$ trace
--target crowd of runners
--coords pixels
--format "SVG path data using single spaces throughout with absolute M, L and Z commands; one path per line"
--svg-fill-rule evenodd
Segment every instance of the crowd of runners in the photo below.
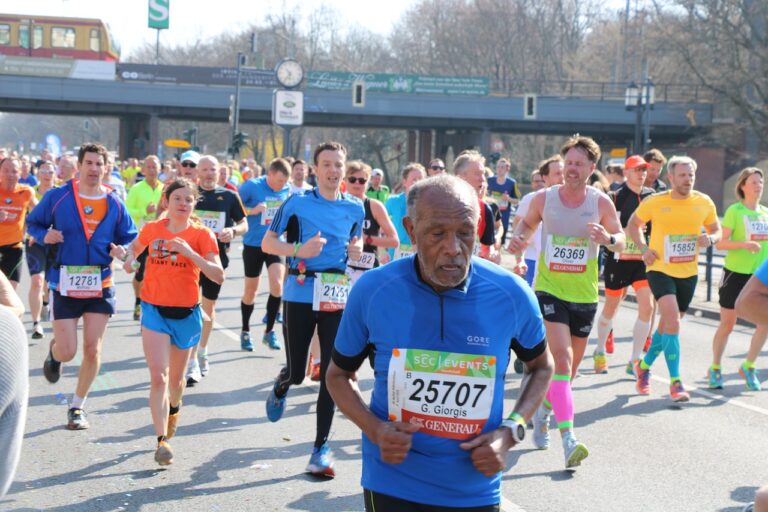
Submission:
M 720 390 L 726 373 L 737 371 L 747 390 L 761 390 L 756 361 L 768 336 L 768 325 L 756 326 L 746 358 L 736 369 L 722 367 L 722 358 L 738 315 L 751 315 L 741 290 L 768 284 L 768 208 L 761 205 L 765 173 L 754 166 L 742 170 L 735 181 L 736 202 L 719 217 L 712 199 L 695 189 L 698 162 L 688 157 L 666 157 L 656 148 L 610 168 L 611 184 L 595 178 L 603 161 L 600 147 L 589 137 L 574 136 L 530 174 L 531 193 L 522 196 L 505 157 L 489 168 L 483 154 L 470 149 L 459 154 L 449 169 L 441 158 L 404 165 L 390 191 L 382 170 L 350 157 L 342 143 L 327 141 L 316 146 L 310 162 L 282 157 L 266 163 L 225 161 L 189 150 L 168 163 L 153 155 L 118 163 L 102 144 L 83 144 L 76 155 L 57 158 L 45 151 L 34 159 L 0 149 L 0 269 L 14 290 L 21 280 L 25 261 L 29 275 L 29 337 L 48 340 L 48 356 L 40 363 L 46 380 L 55 384 L 79 351 L 82 356 L 65 423 L 68 430 L 88 429 L 87 399 L 100 367 L 102 343 L 115 307 L 115 272 L 133 273 L 134 319 L 140 323 L 150 386 L 148 419 L 154 427 L 154 461 L 163 466 L 175 460 L 170 441 L 183 428 L 182 407 L 185 389 L 219 377 L 208 355 L 219 348 L 212 332 L 225 273 L 244 277 L 241 303 L 240 347 L 243 351 L 270 350 L 286 354 L 264 406 L 268 421 L 279 422 L 290 402 L 290 390 L 308 378 L 319 382 L 314 442 L 306 472 L 327 478 L 336 475 L 329 437 L 336 407 L 363 430 L 363 483 L 367 510 L 431 510 L 420 505 L 464 507 L 455 510 L 498 510 L 503 454 L 523 439 L 530 421 L 535 448 L 550 449 L 552 425 L 560 432 L 565 469 L 576 469 L 589 455 L 587 432 L 577 439 L 572 381 L 579 375 L 608 373 L 615 333 L 632 335 L 632 346 L 625 370 L 638 394 L 649 395 L 654 361 L 663 355 L 670 377 L 669 398 L 676 403 L 690 400 L 680 373 L 683 317 L 695 296 L 701 251 L 711 246 L 726 253 L 719 293 L 721 320 L 713 341 L 708 386 Z M 525 374 L 519 398 L 511 414 L 502 413 L 506 364 L 515 360 L 514 370 Z M 361 398 L 356 373 L 365 362 L 376 370 L 370 403 Z M 633 294 L 638 316 L 632 325 L 613 324 L 626 295 Z M 265 312 L 254 310 L 263 269 L 269 281 Z M 231 243 L 241 238 L 243 269 L 229 266 Z M 427 468 L 442 463 L 456 465 L 450 481 Z M 589 365 L 582 365 L 591 334 L 596 340 Z M 252 333 L 254 311 L 263 324 L 263 332 Z M 598 315 L 600 280 L 606 297 Z M 373 303 L 388 303 L 383 314 Z

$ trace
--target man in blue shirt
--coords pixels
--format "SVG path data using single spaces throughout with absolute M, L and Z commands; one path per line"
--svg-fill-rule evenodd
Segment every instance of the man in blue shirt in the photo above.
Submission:
M 246 209 L 248 228 L 243 240 L 243 260 L 245 277 L 244 290 L 241 305 L 242 326 L 241 335 L 241 349 L 249 351 L 254 350 L 250 335 L 250 318 L 254 308 L 254 303 L 259 284 L 262 267 L 266 265 L 269 276 L 270 292 L 266 307 L 265 333 L 261 341 L 275 351 L 281 348 L 274 329 L 274 324 L 278 316 L 282 297 L 285 266 L 281 257 L 273 254 L 266 253 L 262 248 L 262 240 L 278 210 L 289 195 L 290 189 L 288 179 L 291 171 L 289 163 L 280 157 L 270 163 L 266 176 L 248 179 L 239 190 L 241 200 Z
M 300 195 L 290 196 L 279 209 L 262 242 L 263 251 L 268 254 L 287 257 L 289 269 L 283 296 L 286 340 L 286 365 L 279 374 L 265 406 L 269 420 L 275 422 L 281 418 L 286 406 L 286 396 L 291 385 L 299 384 L 304 380 L 309 346 L 316 328 L 320 342 L 321 358 L 320 374 L 321 383 L 317 401 L 317 428 L 313 451 L 306 471 L 314 475 L 329 477 L 335 476 L 328 440 L 335 407 L 325 384 L 325 373 L 331 358 L 332 347 L 347 299 L 350 287 L 346 272 L 347 260 L 355 261 L 360 259 L 363 246 L 362 231 L 365 214 L 363 203 L 358 199 L 339 191 L 345 171 L 346 149 L 339 142 L 323 142 L 314 151 L 314 162 L 317 168 L 317 188 Z M 279 238 L 285 232 L 285 242 Z
M 524 438 L 526 419 L 531 418 L 547 391 L 553 367 L 544 336 L 544 327 L 535 296 L 522 279 L 489 262 L 472 257 L 479 215 L 477 196 L 472 187 L 456 177 L 443 175 L 415 184 L 408 195 L 408 214 L 404 221 L 410 237 L 419 247 L 418 254 L 366 272 L 355 285 L 337 336 L 326 382 L 340 410 L 363 430 L 363 459 L 362 482 L 367 511 L 390 510 L 405 512 L 450 506 L 452 510 L 493 511 L 499 509 L 501 476 L 507 451 Z M 503 422 L 504 380 L 512 349 L 526 364 L 529 373 L 513 411 Z M 375 380 L 369 408 L 353 383 L 355 372 L 372 352 Z M 386 303 L 389 308 L 372 307 Z

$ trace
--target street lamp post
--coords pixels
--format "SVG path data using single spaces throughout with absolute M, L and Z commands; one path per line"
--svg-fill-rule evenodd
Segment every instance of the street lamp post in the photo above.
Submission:
M 633 82 L 628 85 L 625 92 L 625 107 L 627 111 L 635 110 L 636 114 L 633 153 L 637 153 L 641 154 L 646 151 L 650 142 L 650 110 L 652 110 L 655 100 L 654 94 L 655 90 L 655 86 L 649 77 L 647 77 L 641 88 Z

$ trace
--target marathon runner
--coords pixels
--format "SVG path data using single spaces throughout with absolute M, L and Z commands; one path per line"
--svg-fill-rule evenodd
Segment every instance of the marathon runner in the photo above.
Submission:
M 0 270 L 8 279 L 15 290 L 18 286 L 21 275 L 21 267 L 25 234 L 25 225 L 27 214 L 37 203 L 34 191 L 29 185 L 18 183 L 21 175 L 21 161 L 13 156 L 0 161 Z
M 634 377 L 634 366 L 640 359 L 650 328 L 653 309 L 653 299 L 646 276 L 645 268 L 639 248 L 630 240 L 626 240 L 624 250 L 617 254 L 607 248 L 604 268 L 605 300 L 602 311 L 597 322 L 597 346 L 593 355 L 594 371 L 599 374 L 607 373 L 606 341 L 613 328 L 613 319 L 627 291 L 627 287 L 631 285 L 635 293 L 638 307 L 637 317 L 632 330 L 633 345 L 631 357 L 626 369 L 627 373 Z M 643 199 L 653 194 L 654 190 L 643 186 L 649 164 L 639 155 L 628 157 L 625 163 L 623 174 L 625 181 L 617 190 L 609 192 L 608 196 L 613 202 L 619 214 L 622 227 L 626 227 L 628 221 Z
M 500 510 L 502 473 L 507 452 L 524 440 L 526 419 L 530 418 L 542 400 L 552 373 L 552 360 L 546 348 L 541 316 L 533 293 L 520 279 L 498 266 L 472 257 L 479 217 L 479 205 L 475 189 L 454 176 L 440 175 L 413 185 L 408 196 L 407 230 L 419 249 L 418 254 L 365 273 L 353 290 L 336 341 L 326 381 L 341 411 L 363 431 L 362 482 L 366 511 L 447 511 L 488 512 Z M 510 415 L 503 421 L 505 375 L 511 351 L 526 362 L 530 374 Z M 375 376 L 370 405 L 366 404 L 354 382 L 355 373 L 372 351 L 374 355 Z
M 555 361 L 555 374 L 545 401 L 534 416 L 534 444 L 540 449 L 549 448 L 549 414 L 553 411 L 562 436 L 566 469 L 579 466 L 589 453 L 585 445 L 577 441 L 574 432 L 574 408 L 571 381 L 583 357 L 597 308 L 598 298 L 598 244 L 605 245 L 615 252 L 623 251 L 625 238 L 612 200 L 586 183 L 600 159 L 600 148 L 590 137 L 574 136 L 565 143 L 560 152 L 564 159 L 565 169 L 565 182 L 537 193 L 532 200 L 527 215 L 517 226 L 509 248 L 519 256 L 538 225 L 542 223 L 542 252 L 538 260 L 535 288 L 544 319 L 548 344 Z
M 217 184 L 220 166 L 218 161 L 213 155 L 206 155 L 200 158 L 197 168 L 198 180 L 198 201 L 195 207 L 194 214 L 205 226 L 212 230 L 217 239 L 219 259 L 224 270 L 228 267 L 229 261 L 228 254 L 230 243 L 235 237 L 244 235 L 248 229 L 245 210 L 237 193 Z M 200 343 L 192 348 L 186 376 L 188 387 L 198 383 L 209 371 L 208 342 L 215 318 L 215 305 L 221 291 L 221 284 L 209 279 L 204 272 L 199 278 L 202 295 L 203 322 Z
M 713 361 L 708 372 L 708 386 L 713 389 L 722 389 L 722 376 L 721 361 L 728 339 L 736 323 L 736 313 L 734 309 L 736 299 L 753 274 L 768 257 L 768 208 L 760 204 L 763 192 L 764 180 L 763 171 L 755 167 L 749 167 L 741 171 L 736 182 L 735 190 L 736 196 L 739 200 L 727 209 L 722 224 L 722 239 L 717 245 L 718 249 L 727 250 L 719 290 L 720 322 L 713 340 Z M 761 388 L 755 364 L 768 336 L 768 327 L 765 323 L 756 325 L 745 361 L 739 366 L 739 373 L 745 380 L 746 389 L 758 392 Z
M 266 176 L 250 179 L 240 187 L 240 195 L 248 216 L 248 230 L 243 239 L 243 261 L 245 276 L 244 290 L 241 305 L 242 324 L 241 333 L 241 349 L 253 352 L 253 345 L 250 335 L 250 318 L 254 309 L 254 303 L 259 284 L 262 267 L 266 266 L 269 279 L 269 295 L 266 306 L 265 329 L 262 342 L 272 350 L 280 350 L 281 346 L 273 327 L 278 318 L 283 292 L 283 283 L 285 275 L 285 264 L 281 257 L 263 250 L 263 240 L 280 207 L 288 197 L 290 189 L 287 183 L 290 172 L 290 165 L 285 159 L 277 158 L 270 163 Z
M 669 160 L 668 174 L 671 190 L 655 194 L 642 202 L 629 221 L 626 230 L 642 253 L 649 285 L 658 305 L 661 316 L 657 330 L 653 334 L 650 348 L 643 359 L 634 367 L 637 377 L 636 388 L 639 394 L 650 394 L 650 367 L 663 350 L 670 375 L 670 396 L 674 402 L 688 401 L 690 396 L 684 387 L 680 378 L 680 320 L 688 308 L 694 294 L 698 277 L 698 260 L 699 250 L 715 244 L 721 239 L 721 230 L 714 203 L 707 195 L 693 190 L 697 165 L 690 157 L 676 156 Z M 653 226 L 649 244 L 645 240 L 643 229 L 649 221 Z M 708 234 L 700 234 L 703 226 Z
M 347 261 L 347 274 L 350 280 L 350 288 L 354 285 L 359 277 L 366 271 L 379 266 L 379 250 L 398 247 L 399 243 L 396 230 L 388 216 L 384 205 L 379 201 L 366 196 L 366 187 L 371 175 L 371 167 L 360 161 L 351 161 L 346 164 L 345 180 L 348 194 L 359 199 L 363 202 L 365 213 L 363 228 L 364 246 L 360 261 Z
M 660 150 L 652 148 L 643 155 L 644 159 L 649 165 L 644 186 L 650 188 L 654 189 L 655 192 L 662 192 L 667 190 L 667 186 L 660 178 L 661 173 L 664 166 L 667 162 L 666 158 Z
M 478 223 L 477 241 L 474 247 L 475 255 L 498 264 L 500 260 L 500 254 L 495 248 L 496 237 L 495 235 L 494 216 L 492 208 L 478 196 L 478 200 L 480 207 L 480 217 Z M 485 182 L 485 158 L 478 152 L 474 150 L 466 150 L 459 154 L 455 160 L 453 166 L 454 173 L 460 178 L 468 182 L 476 191 L 479 196 L 482 187 Z
M 521 195 L 514 179 L 508 176 L 511 169 L 511 164 L 509 160 L 505 158 L 500 158 L 496 165 L 496 175 L 488 179 L 488 189 L 493 201 L 498 206 L 501 213 L 503 232 L 501 236 L 501 245 L 505 244 L 507 236 L 512 208 L 512 206 L 517 205 Z
M 402 171 L 402 177 L 403 193 L 390 196 L 385 204 L 387 212 L 397 232 L 399 242 L 399 246 L 393 251 L 389 251 L 388 255 L 390 259 L 399 259 L 411 255 L 417 250 L 412 244 L 403 225 L 403 219 L 406 215 L 406 205 L 407 195 L 411 187 L 417 182 L 426 178 L 426 172 L 423 166 L 418 163 L 408 163 Z
M 28 296 L 30 311 L 33 323 L 32 339 L 42 339 L 45 333 L 39 321 L 49 319 L 48 291 L 45 281 L 45 273 L 49 270 L 51 263 L 49 252 L 44 244 L 40 243 L 28 235 L 25 242 L 25 257 L 30 275 L 30 287 Z M 55 169 L 52 162 L 42 160 L 37 162 L 39 183 L 35 188 L 35 198 L 39 202 L 46 192 L 55 187 Z
M 87 429 L 89 425 L 84 408 L 90 387 L 100 369 L 101 347 L 109 317 L 115 313 L 115 292 L 111 266 L 113 258 L 124 259 L 126 252 L 123 245 L 130 243 L 136 236 L 136 228 L 124 204 L 101 183 L 108 157 L 106 147 L 86 142 L 80 148 L 78 155 L 79 180 L 71 180 L 60 187 L 49 191 L 28 216 L 28 232 L 34 238 L 51 246 L 54 253 L 54 264 L 47 276 L 52 295 L 53 338 L 42 371 L 49 382 L 54 383 L 60 379 L 62 363 L 73 359 L 77 351 L 77 329 L 79 318 L 83 318 L 83 352 L 76 390 L 69 406 L 67 428 L 74 430 Z
M 349 291 L 349 284 L 345 272 L 347 261 L 358 261 L 362 255 L 363 241 L 361 237 L 365 214 L 362 202 L 338 191 L 343 178 L 347 151 L 339 142 L 324 142 L 316 147 L 313 158 L 317 171 L 317 188 L 303 195 L 294 195 L 282 204 L 263 240 L 263 248 L 266 253 L 289 257 L 289 269 L 284 298 L 286 348 L 286 365 L 279 374 L 266 402 L 267 417 L 274 423 L 281 418 L 286 406 L 286 397 L 291 385 L 299 385 L 304 379 L 309 346 L 316 325 L 321 345 L 321 381 L 316 410 L 317 417 L 315 441 L 307 472 L 320 476 L 335 477 L 328 439 L 335 407 L 326 387 L 325 377 L 333 345 Z M 279 237 L 286 232 L 286 241 L 281 241 Z
M 156 219 L 159 211 L 159 207 L 163 189 L 163 185 L 159 180 L 160 163 L 158 157 L 154 155 L 149 155 L 144 160 L 142 167 L 142 172 L 144 179 L 134 184 L 127 193 L 126 206 L 136 226 L 140 229 L 145 223 Z M 135 296 L 133 319 L 139 321 L 141 313 L 141 289 L 144 273 L 147 253 L 145 250 L 136 258 L 140 266 L 136 272 L 132 283 Z
M 179 178 L 164 188 L 163 198 L 166 204 L 166 218 L 145 224 L 137 239 L 133 241 L 124 265 L 125 271 L 130 272 L 134 269 L 134 255 L 149 249 L 146 264 L 146 279 L 142 287 L 142 336 L 144 352 L 150 374 L 150 408 L 157 441 L 154 459 L 160 466 L 173 463 L 174 454 L 167 440 L 174 436 L 177 428 L 185 383 L 184 374 L 191 348 L 199 342 L 202 329 L 202 315 L 198 301 L 200 273 L 204 274 L 214 283 L 221 284 L 224 280 L 224 272 L 218 256 L 218 245 L 211 230 L 191 219 L 198 197 L 197 186 L 190 180 Z
M 291 178 L 289 184 L 290 190 L 290 194 L 303 193 L 313 188 L 310 184 L 305 181 L 306 176 L 308 171 L 306 163 L 304 160 L 296 159 L 291 165 Z
M 557 154 L 539 163 L 539 167 L 532 176 L 532 192 L 522 198 L 516 211 L 513 221 L 513 233 L 518 223 L 527 215 L 531 200 L 535 197 L 538 190 L 556 185 L 562 185 L 564 181 L 564 166 L 562 157 Z M 516 273 L 523 276 L 528 284 L 533 287 L 537 261 L 541 251 L 541 223 L 530 238 L 524 254 L 524 259 L 517 261 Z M 509 247 L 508 251 L 513 252 Z

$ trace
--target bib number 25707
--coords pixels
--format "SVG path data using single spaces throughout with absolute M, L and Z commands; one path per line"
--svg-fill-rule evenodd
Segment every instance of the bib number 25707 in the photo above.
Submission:
M 420 425 L 420 432 L 439 437 L 460 440 L 470 439 L 480 434 L 488 420 L 492 406 L 496 372 L 496 358 L 491 355 L 477 355 L 414 349 L 394 349 L 390 361 L 387 386 L 389 399 L 388 410 L 390 420 L 414 423 Z

